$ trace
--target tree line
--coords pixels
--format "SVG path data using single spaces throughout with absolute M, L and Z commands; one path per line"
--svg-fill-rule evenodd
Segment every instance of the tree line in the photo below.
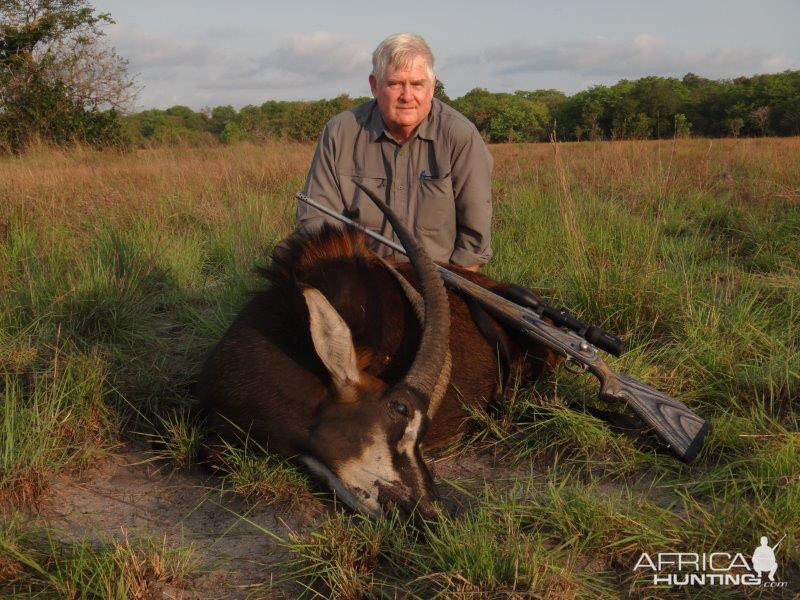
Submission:
M 102 24 L 113 22 L 107 13 L 99 13 L 85 0 L 0 0 L 0 150 L 17 151 L 34 139 L 63 144 L 74 142 L 127 147 L 157 144 L 227 144 L 245 139 L 260 142 L 270 139 L 315 141 L 327 120 L 342 111 L 369 100 L 346 95 L 315 101 L 268 101 L 236 110 L 230 105 L 196 111 L 184 105 L 127 114 L 123 111 L 135 98 L 136 89 L 127 72 L 127 62 L 103 44 Z M 800 135 L 800 70 L 715 81 L 690 73 L 681 79 L 652 76 L 630 81 L 625 79 L 611 86 L 599 85 L 571 95 L 552 89 L 505 93 L 476 88 L 456 99 L 449 98 L 441 81 L 436 82 L 435 97 L 453 106 L 473 122 L 487 142 L 529 142 L 551 140 L 598 140 L 653 139 L 691 136 L 716 137 Z
M 437 82 L 436 97 L 451 105 L 473 122 L 487 142 L 525 142 L 546 141 L 554 134 L 558 140 L 604 140 L 649 139 L 695 136 L 707 137 L 782 136 L 800 135 L 800 70 L 722 80 L 712 80 L 689 73 L 681 79 L 652 76 L 631 81 L 623 80 L 612 86 L 598 85 L 570 96 L 553 89 L 504 93 L 475 88 L 457 99 L 448 98 L 443 83 Z M 243 139 L 257 141 L 278 138 L 310 142 L 318 137 L 326 121 L 338 113 L 371 99 L 342 95 L 336 98 L 314 101 L 268 101 L 260 105 L 247 105 L 237 112 L 231 105 L 196 111 L 183 105 L 163 110 L 148 110 L 124 118 L 127 135 L 134 143 L 198 143 L 218 141 L 228 143 Z

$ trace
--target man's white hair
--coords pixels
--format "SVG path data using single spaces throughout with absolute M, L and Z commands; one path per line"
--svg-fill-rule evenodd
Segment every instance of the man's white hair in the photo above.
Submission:
M 383 81 L 387 71 L 390 67 L 397 68 L 407 68 L 413 63 L 414 59 L 419 57 L 424 59 L 428 76 L 432 84 L 435 80 L 433 53 L 425 40 L 420 36 L 410 33 L 397 33 L 388 37 L 381 42 L 373 53 L 372 58 L 373 69 L 372 73 L 378 81 Z

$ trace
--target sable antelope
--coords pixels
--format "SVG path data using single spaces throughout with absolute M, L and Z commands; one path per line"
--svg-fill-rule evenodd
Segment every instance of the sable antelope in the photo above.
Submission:
M 352 509 L 376 515 L 391 503 L 408 513 L 415 507 L 423 514 L 432 514 L 433 481 L 420 452 L 443 448 L 464 433 L 467 414 L 462 404 L 483 407 L 500 391 L 498 373 L 525 367 L 531 377 L 558 360 L 555 355 L 503 327 L 485 312 L 444 288 L 432 262 L 404 228 L 387 214 L 411 261 L 393 266 L 370 251 L 362 234 L 329 226 L 309 235 L 293 234 L 268 268 L 260 270 L 271 285 L 250 300 L 208 356 L 196 387 L 214 435 L 231 440 L 244 431 L 273 453 L 298 460 L 327 483 Z M 460 274 L 502 294 L 506 285 L 451 265 Z

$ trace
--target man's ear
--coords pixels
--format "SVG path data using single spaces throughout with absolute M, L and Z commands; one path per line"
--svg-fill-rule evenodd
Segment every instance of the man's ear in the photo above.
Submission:
M 376 97 L 377 87 L 377 80 L 374 74 L 370 74 L 369 77 L 369 82 L 371 90 L 373 97 Z

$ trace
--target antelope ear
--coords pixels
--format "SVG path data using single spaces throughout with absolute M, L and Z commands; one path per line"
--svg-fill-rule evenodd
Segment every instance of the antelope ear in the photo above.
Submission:
M 360 381 L 360 372 L 357 365 L 357 358 L 349 327 L 323 294 L 316 289 L 308 287 L 302 291 L 309 311 L 311 336 L 317 354 L 331 375 L 343 401 L 355 401 L 355 387 Z

